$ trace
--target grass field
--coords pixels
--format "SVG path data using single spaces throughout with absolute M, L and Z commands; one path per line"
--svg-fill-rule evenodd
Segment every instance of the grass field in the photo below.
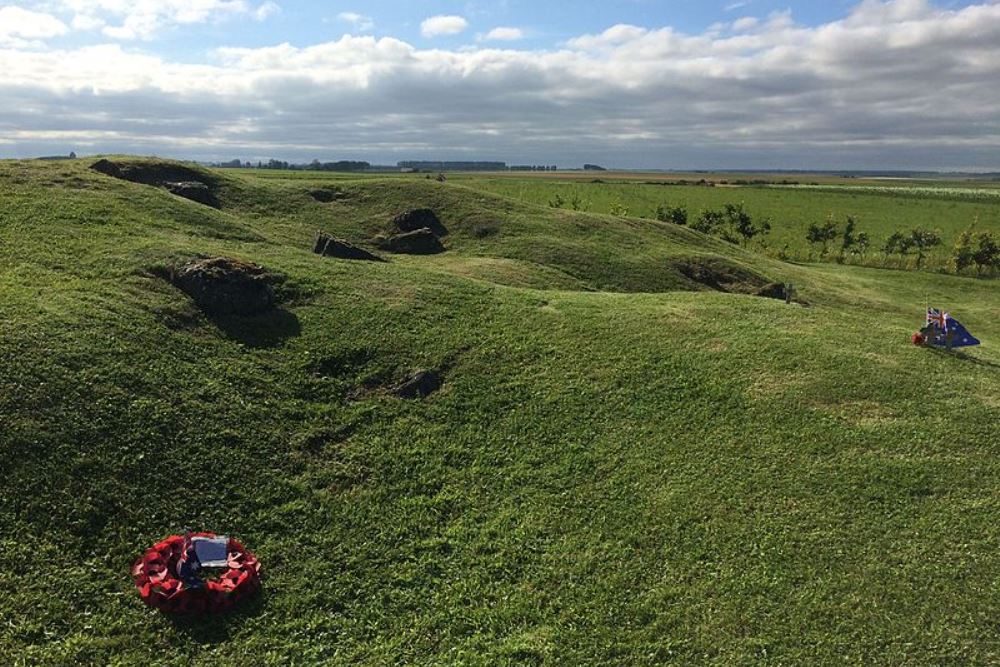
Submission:
M 773 229 L 766 241 L 770 254 L 782 253 L 791 259 L 806 261 L 818 259 L 819 249 L 810 247 L 805 237 L 809 224 L 823 222 L 831 215 L 842 227 L 848 215 L 859 220 L 859 230 L 867 232 L 872 240 L 872 247 L 865 257 L 849 257 L 848 261 L 877 266 L 914 268 L 915 256 L 902 265 L 898 257 L 885 258 L 878 250 L 892 233 L 922 227 L 940 232 L 944 244 L 927 256 L 926 266 L 934 268 L 944 267 L 958 234 L 974 223 L 982 230 L 1000 231 L 1000 189 L 988 184 L 896 183 L 883 185 L 838 183 L 825 185 L 771 186 L 747 186 L 719 185 L 712 187 L 664 183 L 616 181 L 612 176 L 599 178 L 600 182 L 535 178 L 464 176 L 456 181 L 476 188 L 539 205 L 558 203 L 563 207 L 610 214 L 617 206 L 626 208 L 632 217 L 654 218 L 658 206 L 686 206 L 692 221 L 705 209 L 720 209 L 726 204 L 743 203 L 754 216 L 771 218 Z
M 666 223 L 540 207 L 557 188 L 578 188 L 597 203 L 634 195 L 634 214 L 665 200 L 698 208 L 738 198 L 778 220 L 773 243 L 829 212 L 857 215 L 874 234 L 923 223 L 951 234 L 979 215 L 981 225 L 998 227 L 996 204 L 835 192 L 583 184 L 497 179 L 339 178 L 217 173 L 220 211 L 92 172 L 81 162 L 0 162 L 0 655 L 8 665 L 65 664 L 785 664 L 988 665 L 1000 662 L 1000 464 L 1000 291 L 995 280 L 825 264 L 787 264 Z M 263 560 L 263 596 L 229 617 L 172 621 L 140 604 L 128 568 L 146 546 L 186 526 L 239 536 Z M 199 255 L 224 255 L 254 261 L 280 275 L 281 310 L 263 317 L 210 319 L 151 269 Z M 311 253 L 313 234 L 319 229 L 359 243 L 389 229 L 393 214 L 432 206 L 449 229 L 445 253 L 431 257 L 393 256 L 388 263 L 342 262 Z M 708 289 L 684 274 L 691 262 L 724 266 L 764 279 L 795 283 L 809 307 Z M 965 354 L 939 353 L 910 345 L 928 297 L 957 316 L 985 345 Z M 354 391 L 420 368 L 446 368 L 444 389 L 422 401 Z M 336 190 L 336 201 L 321 205 L 307 194 L 315 186 Z

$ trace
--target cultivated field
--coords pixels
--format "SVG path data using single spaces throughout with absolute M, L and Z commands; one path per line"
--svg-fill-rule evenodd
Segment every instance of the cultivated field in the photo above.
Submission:
M 603 213 L 625 210 L 631 217 L 654 218 L 660 205 L 685 207 L 692 222 L 702 211 L 742 203 L 752 215 L 771 219 L 773 230 L 756 249 L 771 255 L 799 261 L 819 260 L 820 247 L 808 244 L 805 233 L 811 223 L 821 223 L 832 216 L 842 228 L 848 215 L 858 220 L 858 228 L 871 236 L 871 248 L 863 255 L 847 255 L 847 263 L 914 269 L 915 257 L 886 256 L 880 250 L 891 233 L 921 228 L 939 231 L 943 244 L 928 255 L 926 267 L 944 268 L 958 234 L 975 223 L 978 229 L 1000 232 L 1000 188 L 988 182 L 942 183 L 911 183 L 898 181 L 880 185 L 848 183 L 846 179 L 825 184 L 782 185 L 778 182 L 767 185 L 734 185 L 735 181 L 715 175 L 702 176 L 717 185 L 679 185 L 674 181 L 624 181 L 611 175 L 595 177 L 601 182 L 561 179 L 476 176 L 456 177 L 456 181 L 472 187 L 536 204 Z M 681 179 L 692 184 L 691 178 Z
M 775 221 L 767 246 L 809 255 L 801 234 L 808 222 L 853 214 L 874 237 L 923 224 L 951 239 L 978 216 L 982 228 L 1000 229 L 996 200 L 848 191 L 570 182 L 485 176 L 363 178 L 263 172 L 194 172 L 218 203 L 218 209 L 92 171 L 81 162 L 0 162 L 0 650 L 4 664 L 796 664 L 987 665 L 999 663 L 1000 561 L 1000 290 L 995 280 L 822 263 L 793 264 L 676 225 L 643 218 L 664 201 L 696 209 L 737 201 Z M 129 566 L 144 548 L 186 526 L 239 536 L 264 563 L 263 594 L 233 616 L 171 621 L 142 605 L 130 580 Z M 208 315 L 165 278 L 192 258 L 218 255 L 258 263 L 268 270 L 278 308 L 258 315 Z M 440 255 L 390 254 L 379 248 L 399 212 L 431 207 L 447 229 Z M 957 316 L 985 345 L 961 355 L 911 346 L 928 298 Z M 366 248 L 387 262 L 343 261 L 311 252 L 318 229 Z M 391 387 L 417 368 L 440 371 L 443 387 L 423 399 L 400 398 Z M 800 304 L 753 295 L 772 282 L 795 283 Z M 590 213 L 548 207 L 554 194 L 588 200 Z M 631 217 L 602 213 L 621 201 Z

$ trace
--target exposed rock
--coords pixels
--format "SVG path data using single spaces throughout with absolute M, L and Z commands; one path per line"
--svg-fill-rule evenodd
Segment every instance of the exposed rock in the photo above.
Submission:
M 252 315 L 273 309 L 275 305 L 275 294 L 268 282 L 268 273 L 262 266 L 230 258 L 211 258 L 193 261 L 173 272 L 171 282 L 191 297 L 202 311 L 212 315 Z
M 411 399 L 414 398 L 425 398 L 431 394 L 439 390 L 443 384 L 443 378 L 440 373 L 434 370 L 421 370 L 412 374 L 399 384 L 392 388 L 392 392 L 399 397 Z
M 164 184 L 164 187 L 174 195 L 205 205 L 218 208 L 219 204 L 217 200 L 207 185 L 197 181 L 186 181 L 184 182 L 169 182 Z
M 319 231 L 316 236 L 313 249 L 314 253 L 329 257 L 352 260 L 359 260 L 380 262 L 384 262 L 385 260 L 364 249 L 353 245 L 347 242 L 333 237 Z
M 378 247 L 391 253 L 424 255 L 441 253 L 446 250 L 436 235 L 429 228 L 423 228 L 408 233 L 396 235 L 380 241 Z
M 447 228 L 441 223 L 435 212 L 429 209 L 416 209 L 400 214 L 393 219 L 393 223 L 401 232 L 411 232 L 426 228 L 433 232 L 437 237 L 446 236 L 448 232 Z

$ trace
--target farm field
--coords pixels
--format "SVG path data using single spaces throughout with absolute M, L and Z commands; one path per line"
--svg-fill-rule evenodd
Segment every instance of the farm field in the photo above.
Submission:
M 933 226 L 949 239 L 972 222 L 1000 231 L 997 203 L 855 192 L 580 183 L 492 177 L 355 177 L 192 169 L 218 202 L 218 209 L 89 170 L 92 160 L 0 163 L 0 652 L 4 664 L 526 664 L 673 664 L 987 665 L 999 663 L 1000 563 L 1000 291 L 996 280 L 823 263 L 791 263 L 647 217 L 659 203 L 685 204 L 693 211 L 737 200 L 775 221 L 768 247 L 796 243 L 808 222 L 855 214 L 877 240 L 898 227 Z M 263 594 L 231 616 L 171 621 L 140 603 L 128 569 L 144 548 L 186 526 L 239 536 L 264 563 Z M 257 316 L 209 316 L 163 276 L 196 257 L 229 257 L 265 266 L 279 307 Z M 434 209 L 447 231 L 440 255 L 388 254 L 373 241 L 393 232 L 393 216 L 420 207 Z M 911 345 L 928 299 L 953 313 L 985 344 L 953 355 Z M 319 230 L 382 255 L 386 262 L 344 261 L 311 252 Z M 423 400 L 398 397 L 390 387 L 418 368 L 440 371 L 444 385 Z M 772 282 L 795 283 L 801 304 L 754 295 Z M 590 213 L 548 206 L 554 195 L 587 198 Z M 119 157 L 122 165 L 178 168 L 174 164 Z M 618 200 L 630 207 L 629 218 L 603 213 Z
M 617 207 L 626 209 L 630 217 L 654 218 L 658 206 L 685 206 L 692 221 L 704 210 L 742 203 L 753 216 L 771 218 L 772 230 L 765 240 L 769 254 L 781 252 L 790 259 L 805 261 L 818 258 L 819 249 L 810 247 L 805 237 L 809 224 L 822 222 L 832 215 L 842 228 L 848 215 L 858 219 L 858 229 L 871 235 L 871 248 L 865 257 L 848 257 L 850 262 L 900 267 L 899 257 L 886 258 L 878 251 L 891 234 L 920 227 L 941 232 L 942 246 L 928 254 L 927 266 L 944 267 L 958 234 L 974 223 L 982 230 L 1000 231 L 1000 190 L 984 184 L 957 186 L 945 183 L 925 184 L 860 185 L 843 183 L 815 186 L 706 186 L 618 182 L 609 178 L 598 183 L 544 178 L 491 177 L 483 175 L 457 177 L 455 181 L 474 188 L 539 205 L 551 205 L 609 214 Z

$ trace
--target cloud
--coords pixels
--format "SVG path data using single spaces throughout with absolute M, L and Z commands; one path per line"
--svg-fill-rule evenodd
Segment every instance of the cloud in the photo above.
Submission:
M 67 26 L 57 18 L 49 14 L 31 11 L 15 6 L 2 6 L 0 10 L 0 46 L 37 46 L 36 40 L 42 40 L 62 35 L 69 31 Z
M 470 157 L 565 165 L 593 162 L 640 167 L 715 168 L 895 168 L 1000 167 L 1000 3 L 990 1 L 951 10 L 912 0 L 862 3 L 841 20 L 806 28 L 785 12 L 763 20 L 751 31 L 685 33 L 670 27 L 654 29 L 625 25 L 573 38 L 557 49 L 421 48 L 397 39 L 358 35 L 309 46 L 218 49 L 207 64 L 179 62 L 118 45 L 43 50 L 0 46 L 0 150 L 8 154 L 137 151 L 212 159 L 232 157 L 302 159 L 351 155 L 378 162 L 423 157 Z
M 275 2 L 268 0 L 253 10 L 253 16 L 256 21 L 265 21 L 270 17 L 281 13 L 281 7 Z
M 60 0 L 60 8 L 73 14 L 73 25 L 82 30 L 101 28 L 104 35 L 116 40 L 151 40 L 159 31 L 170 26 L 198 24 L 210 21 L 219 21 L 242 15 L 262 21 L 279 12 L 281 7 L 271 0 L 255 6 L 245 0 Z
M 455 35 L 464 32 L 468 27 L 468 22 L 464 17 L 453 15 L 439 15 L 424 20 L 421 24 L 421 34 L 426 38 L 448 35 Z
M 482 39 L 486 41 L 516 41 L 524 38 L 524 33 L 522 29 L 511 27 L 497 27 L 488 32 Z
M 354 29 L 360 32 L 369 32 L 375 28 L 375 23 L 371 17 L 352 11 L 340 12 L 337 17 L 340 21 L 348 23 L 352 25 Z

